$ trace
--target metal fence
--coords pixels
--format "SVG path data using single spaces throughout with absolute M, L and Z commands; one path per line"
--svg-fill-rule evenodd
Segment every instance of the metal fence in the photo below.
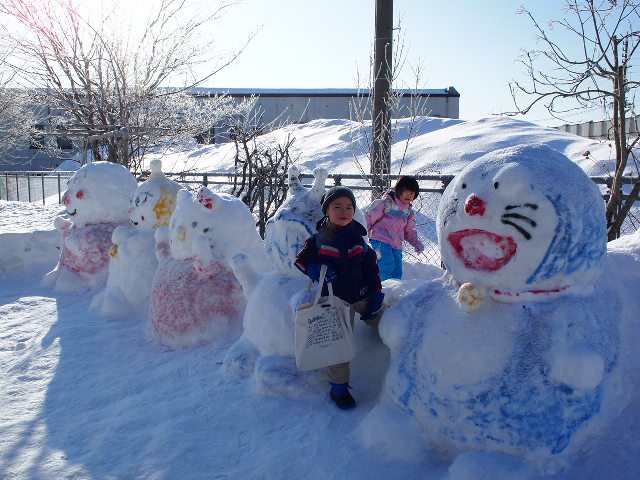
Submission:
M 409 247 L 405 249 L 405 258 L 409 261 L 419 261 L 440 266 L 440 254 L 437 241 L 437 228 L 435 222 L 438 206 L 444 189 L 453 178 L 452 174 L 415 176 L 418 181 L 421 192 L 413 204 L 416 215 L 417 230 L 421 239 L 425 246 L 425 250 L 420 256 Z M 74 172 L 0 172 L 0 200 L 25 201 L 47 205 L 60 204 L 67 182 Z M 203 185 L 220 192 L 231 192 L 234 175 L 228 172 L 208 172 L 206 173 L 188 173 L 166 174 L 193 192 Z M 371 202 L 371 177 L 366 175 L 338 174 L 330 174 L 327 181 L 327 186 L 342 185 L 352 189 L 359 207 L 364 207 Z M 637 202 L 624 223 L 621 232 L 623 234 L 634 233 L 640 226 L 640 202 Z M 592 177 L 593 181 L 600 185 L 607 185 L 608 179 L 601 177 Z M 303 174 L 301 179 L 309 186 L 313 180 L 313 175 Z M 632 183 L 635 179 L 625 179 L 625 183 Z M 398 176 L 391 176 L 392 184 Z
M 67 182 L 74 172 L 44 172 L 24 171 L 22 172 L 0 172 L 0 199 L 12 201 L 25 201 L 47 205 L 60 204 Z M 406 249 L 405 256 L 408 260 L 419 261 L 440 265 L 440 258 L 435 221 L 438 206 L 443 190 L 454 176 L 446 175 L 415 176 L 419 183 L 421 192 L 414 204 L 419 235 L 425 246 L 425 250 L 420 256 L 411 249 Z M 230 192 L 233 185 L 233 173 L 225 172 L 208 172 L 206 173 L 188 173 L 166 174 L 187 188 L 194 191 L 203 186 L 219 192 Z M 327 180 L 327 186 L 342 185 L 352 189 L 359 207 L 364 207 L 371 202 L 370 176 L 330 174 Z M 309 187 L 313 181 L 313 176 L 309 174 L 301 174 L 303 182 Z M 398 176 L 391 176 L 392 183 Z M 144 180 L 144 176 L 137 180 Z
M 61 203 L 62 195 L 66 189 L 67 182 L 74 172 L 59 172 L 25 171 L 23 172 L 0 172 L 0 199 L 11 201 L 25 201 L 33 203 L 42 203 L 42 205 L 51 205 Z

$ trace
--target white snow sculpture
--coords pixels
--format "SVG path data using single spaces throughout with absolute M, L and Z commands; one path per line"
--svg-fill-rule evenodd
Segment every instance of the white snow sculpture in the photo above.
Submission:
M 486 155 L 468 165 L 445 190 L 438 214 L 439 243 L 448 275 L 428 283 L 384 313 L 380 328 L 381 337 L 392 353 L 384 388 L 382 410 L 393 403 L 421 427 L 430 447 L 452 457 L 467 451 L 493 452 L 525 458 L 537 466 L 552 463 L 577 450 L 589 433 L 593 433 L 608 385 L 608 376 L 615 364 L 618 344 L 619 301 L 615 291 L 600 274 L 606 257 L 606 233 L 603 201 L 595 185 L 576 165 L 560 153 L 542 145 L 507 148 Z
M 277 270 L 265 274 L 255 267 L 247 256 L 241 253 L 232 256 L 231 267 L 242 285 L 247 301 L 243 324 L 244 330 L 242 337 L 228 350 L 224 363 L 227 373 L 241 377 L 254 376 L 256 388 L 261 393 L 283 393 L 297 396 L 310 381 L 314 381 L 323 376 L 320 372 L 301 373 L 296 370 L 294 355 L 294 309 L 297 301 L 305 296 L 308 279 L 294 265 L 295 258 L 304 243 L 316 230 L 316 223 L 323 217 L 320 200 L 324 192 L 324 183 L 327 177 L 327 171 L 323 169 L 314 170 L 315 179 L 312 187 L 308 190 L 300 183 L 298 167 L 292 166 L 289 170 L 289 192 L 286 200 L 267 224 L 265 242 L 269 257 Z
M 303 275 L 294 265 L 296 256 L 306 240 L 315 233 L 317 223 L 323 216 L 321 205 L 321 198 L 325 191 L 325 183 L 328 173 L 326 169 L 319 168 L 314 170 L 314 184 L 309 190 L 303 186 L 299 177 L 300 172 L 297 166 L 291 166 L 288 171 L 288 191 L 286 199 L 271 219 L 267 222 L 265 232 L 265 242 L 267 253 L 271 262 L 279 272 Z
M 121 165 L 109 162 L 93 162 L 82 167 L 69 179 L 67 189 L 62 198 L 69 220 L 58 216 L 53 224 L 63 237 L 63 244 L 58 263 L 55 268 L 44 276 L 42 282 L 44 286 L 62 292 L 78 292 L 102 287 L 108 275 L 109 253 L 112 244 L 111 237 L 115 228 L 128 222 L 127 213 L 129 198 L 137 186 L 135 179 L 128 170 Z
M 308 383 L 318 378 L 319 372 L 298 372 L 295 363 L 294 340 L 294 309 L 301 294 L 306 293 L 307 280 L 301 276 L 277 271 L 272 271 L 265 274 L 258 271 L 254 268 L 248 256 L 240 252 L 232 257 L 231 263 L 234 273 L 241 283 L 248 301 L 243 323 L 244 332 L 238 341 L 233 344 L 228 351 L 223 362 L 227 373 L 242 378 L 253 376 L 257 392 L 264 394 L 278 393 L 296 396 L 303 392 Z
M 254 218 L 240 199 L 224 194 L 216 194 L 203 187 L 195 197 L 185 189 L 178 192 L 177 205 L 171 217 L 169 227 L 161 227 L 156 230 L 156 250 L 159 262 L 153 281 L 150 300 L 150 321 L 157 339 L 162 344 L 172 348 L 188 347 L 207 343 L 215 339 L 227 338 L 238 333 L 245 305 L 245 300 L 240 285 L 226 262 L 233 249 L 246 249 L 255 258 L 264 258 L 264 248 L 256 231 Z
M 151 173 L 148 179 L 138 186 L 131 198 L 128 214 L 130 221 L 130 226 L 120 226 L 115 229 L 112 236 L 113 245 L 110 252 L 109 274 L 105 289 L 93 298 L 91 307 L 99 310 L 104 314 L 110 316 L 121 316 L 133 310 L 148 311 L 152 281 L 158 262 L 155 251 L 154 229 L 169 224 L 170 217 L 175 207 L 177 193 L 182 187 L 177 183 L 167 178 L 162 172 L 162 164 L 160 160 L 152 160 L 150 164 Z

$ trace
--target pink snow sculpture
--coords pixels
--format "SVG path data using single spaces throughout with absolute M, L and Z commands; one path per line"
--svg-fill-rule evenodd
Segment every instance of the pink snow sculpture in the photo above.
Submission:
M 223 246 L 234 240 L 227 237 L 228 231 L 220 225 L 213 228 L 211 216 L 214 211 L 231 225 L 237 204 L 228 199 L 227 203 L 209 191 L 202 192 L 195 198 L 186 190 L 181 190 L 178 194 L 177 206 L 171 217 L 170 226 L 158 228 L 155 233 L 157 257 L 159 264 L 154 276 L 151 290 L 149 315 L 154 334 L 160 343 L 173 349 L 195 346 L 238 334 L 245 305 L 242 289 L 228 265 L 224 256 L 217 253 L 226 249 L 216 249 L 218 238 Z M 239 239 L 239 244 L 247 239 Z
M 128 213 L 131 225 L 117 227 L 110 238 L 113 242 L 107 284 L 104 290 L 94 297 L 91 307 L 109 316 L 122 316 L 134 310 L 148 310 L 153 277 L 158 264 L 155 251 L 154 231 L 160 226 L 168 225 L 172 213 L 175 208 L 177 193 L 182 187 L 176 182 L 169 179 L 162 173 L 160 160 L 153 160 L 150 165 L 151 173 L 148 179 L 138 186 L 131 198 Z
M 137 186 L 135 179 L 123 166 L 108 162 L 94 162 L 81 167 L 68 182 L 68 187 L 63 197 L 66 213 L 70 220 L 58 216 L 53 224 L 63 237 L 63 244 L 58 265 L 41 280 L 44 286 L 63 292 L 75 292 L 102 287 L 108 275 L 109 253 L 112 245 L 111 236 L 115 228 L 127 222 L 128 199 Z

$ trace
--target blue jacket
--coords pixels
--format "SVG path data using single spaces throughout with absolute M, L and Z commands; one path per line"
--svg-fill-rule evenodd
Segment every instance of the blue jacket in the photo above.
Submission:
M 381 280 L 375 252 L 365 241 L 366 230 L 362 225 L 355 221 L 344 227 L 335 227 L 329 223 L 327 218 L 318 223 L 318 233 L 307 239 L 303 247 L 297 256 L 295 264 L 306 275 L 306 266 L 312 263 L 324 263 L 333 267 L 337 275 L 337 280 L 333 284 L 333 291 L 335 295 L 351 304 L 368 297 L 372 293 L 381 291 Z M 329 294 L 324 286 L 323 295 Z

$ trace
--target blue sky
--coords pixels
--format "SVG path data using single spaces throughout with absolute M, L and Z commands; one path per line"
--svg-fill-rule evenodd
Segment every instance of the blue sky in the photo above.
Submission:
M 255 38 L 236 62 L 212 78 L 205 86 L 231 88 L 347 88 L 357 87 L 359 73 L 361 86 L 366 86 L 369 62 L 373 44 L 375 0 L 242 0 L 240 4 L 233 7 L 216 23 L 218 48 L 227 49 L 239 46 L 251 31 L 262 26 Z M 525 80 L 524 70 L 516 61 L 521 49 L 535 47 L 535 33 L 529 18 L 516 13 L 521 5 L 527 6 L 543 24 L 550 19 L 563 17 L 562 0 L 495 0 L 488 2 L 473 0 L 459 0 L 446 2 L 430 0 L 394 0 L 394 24 L 400 20 L 407 59 L 400 77 L 400 87 L 415 88 L 415 65 L 422 65 L 421 88 L 441 88 L 453 86 L 460 92 L 460 118 L 471 120 L 514 109 L 507 83 L 512 79 Z M 558 125 L 547 112 L 538 110 L 526 116 L 526 120 L 549 125 Z M 570 123 L 602 118 L 600 111 L 569 117 Z

